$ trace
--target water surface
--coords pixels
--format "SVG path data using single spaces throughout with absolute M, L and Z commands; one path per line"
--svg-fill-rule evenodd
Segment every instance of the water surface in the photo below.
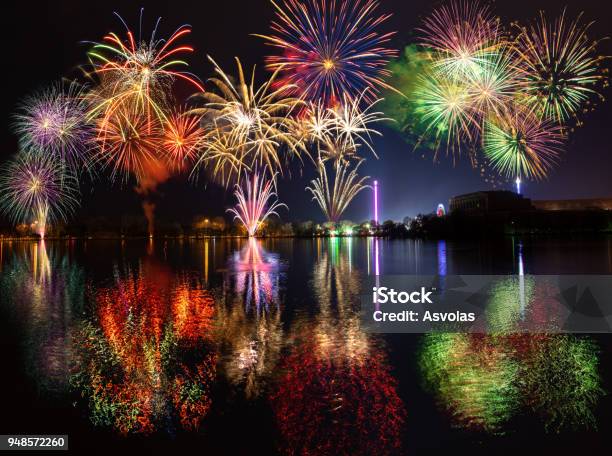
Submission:
M 219 453 L 310 454 L 408 454 L 431 449 L 482 452 L 528 448 L 541 449 L 602 448 L 610 442 L 611 405 L 610 396 L 612 336 L 518 335 L 509 331 L 494 335 L 373 335 L 362 331 L 358 309 L 363 277 L 385 274 L 612 274 L 612 239 L 507 239 L 494 242 L 462 242 L 335 238 L 306 240 L 274 239 L 259 241 L 245 239 L 5 242 L 0 243 L 0 330 L 4 361 L 1 392 L 3 432 L 70 434 L 70 448 L 102 453 L 115 446 L 163 451 L 179 448 Z M 495 310 L 504 318 L 517 304 L 513 294 L 500 293 Z M 527 306 L 545 314 L 548 305 L 534 289 Z

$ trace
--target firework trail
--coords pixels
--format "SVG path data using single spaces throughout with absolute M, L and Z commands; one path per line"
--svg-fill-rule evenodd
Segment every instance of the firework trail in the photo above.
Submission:
M 345 149 L 356 150 L 362 145 L 366 146 L 376 158 L 378 158 L 372 145 L 372 135 L 383 136 L 380 132 L 370 127 L 373 123 L 381 122 L 389 119 L 385 117 L 383 113 L 379 111 L 373 111 L 374 106 L 382 100 L 378 99 L 366 104 L 364 108 L 359 107 L 363 104 L 361 100 L 367 96 L 367 91 L 364 91 L 358 98 L 352 99 L 345 97 L 344 103 L 332 109 L 333 114 L 333 121 L 329 130 L 332 135 L 341 143 L 345 145 Z
M 470 77 L 453 78 L 435 67 L 434 53 L 413 45 L 406 48 L 404 57 L 390 65 L 394 75 L 390 82 L 401 93 L 387 92 L 383 110 L 396 122 L 391 125 L 398 129 L 413 145 L 415 150 L 419 147 L 434 151 L 434 160 L 436 160 L 441 149 L 456 158 L 465 150 L 461 146 L 464 142 L 472 146 L 467 149 L 469 157 L 473 158 L 474 146 L 477 142 L 483 118 L 487 115 L 483 108 L 496 102 L 500 95 L 496 93 L 484 94 L 486 86 L 497 83 L 496 76 L 480 76 L 476 80 L 476 72 Z
M 66 220 L 78 205 L 78 181 L 75 175 L 62 165 L 58 159 L 51 156 L 32 153 L 21 152 L 7 164 L 0 176 L 0 208 L 14 224 L 25 223 L 35 225 L 39 236 L 44 237 L 47 225 L 58 220 Z
M 71 171 L 79 173 L 90 168 L 93 130 L 91 125 L 87 120 L 89 105 L 87 98 L 87 87 L 74 82 L 67 82 L 61 81 L 26 98 L 20 105 L 17 113 L 14 117 L 14 128 L 20 139 L 21 148 L 30 152 L 54 156 L 60 160 L 62 164 L 69 167 Z
M 321 99 L 326 106 L 333 106 L 345 96 L 358 97 L 367 88 L 375 90 L 387 86 L 383 80 L 389 74 L 385 67 L 389 60 L 398 54 L 387 46 L 394 33 L 382 33 L 377 30 L 391 15 L 377 13 L 378 1 L 372 0 L 339 1 L 335 0 L 285 0 L 281 6 L 272 0 L 277 15 L 271 26 L 272 35 L 255 35 L 265 39 L 268 44 L 280 50 L 282 55 L 270 56 L 266 59 L 268 68 L 282 72 L 281 84 L 293 86 L 303 99 L 317 102 Z
M 226 186 L 235 181 L 239 181 L 243 173 L 248 169 L 242 155 L 244 145 L 236 136 L 229 133 L 221 127 L 218 127 L 216 121 L 213 124 L 207 127 L 198 149 L 199 154 L 195 160 L 194 165 L 190 174 L 190 178 L 197 182 L 199 173 L 201 169 L 206 169 L 214 180 Z
M 500 46 L 496 52 L 482 59 L 482 64 L 476 70 L 469 73 L 466 78 L 466 82 L 474 118 L 479 119 L 479 129 L 482 129 L 482 123 L 488 115 L 502 116 L 513 106 L 519 87 L 518 81 L 519 77 L 514 58 L 514 54 L 510 46 Z
M 240 221 L 248 232 L 249 237 L 254 236 L 262 223 L 271 215 L 277 215 L 276 209 L 287 206 L 275 199 L 274 184 L 275 174 L 271 179 L 267 180 L 255 170 L 251 175 L 245 175 L 243 186 L 236 185 L 235 195 L 238 201 L 236 207 L 227 210 L 234 215 L 234 219 Z
M 148 224 L 149 235 L 153 234 L 155 204 L 150 200 L 150 196 L 155 192 L 159 184 L 164 182 L 170 177 L 172 164 L 183 165 L 176 154 L 189 149 L 186 143 L 182 149 L 174 143 L 174 148 L 168 148 L 168 141 L 177 141 L 177 136 L 171 136 L 181 133 L 187 133 L 172 123 L 174 118 L 170 118 L 165 130 L 162 123 L 155 118 L 148 119 L 144 116 L 132 111 L 127 107 L 120 107 L 116 113 L 107 119 L 98 118 L 97 150 L 95 156 L 95 162 L 103 169 L 110 169 L 110 179 L 114 181 L 120 178 L 122 185 L 128 183 L 132 175 L 136 181 L 135 191 L 144 198 L 142 205 Z
M 330 189 L 330 184 L 325 163 L 320 160 L 318 168 L 319 177 L 311 181 L 311 187 L 305 188 L 312 193 L 313 199 L 320 207 L 329 221 L 334 222 L 338 222 L 342 214 L 356 195 L 365 188 L 370 188 L 365 183 L 369 176 L 359 178 L 357 171 L 361 161 L 356 164 L 355 168 L 349 171 L 349 166 L 341 163 L 334 166 L 333 167 L 335 173 L 333 185 Z
M 320 100 L 315 103 L 310 101 L 297 117 L 293 134 L 302 145 L 308 145 L 312 143 L 324 141 L 329 134 L 331 128 L 335 123 L 335 110 L 327 108 Z
M 413 106 L 412 111 L 418 118 L 418 129 L 422 130 L 417 145 L 421 145 L 427 136 L 433 138 L 437 157 L 438 147 L 442 144 L 455 155 L 462 143 L 477 143 L 484 119 L 492 111 L 502 111 L 514 95 L 515 79 L 511 70 L 512 64 L 499 23 L 487 6 L 477 2 L 470 3 L 457 0 L 434 11 L 424 22 L 421 32 L 421 45 L 424 51 L 418 58 L 425 59 L 411 91 L 408 95 Z
M 415 113 L 420 117 L 420 121 L 425 127 L 425 135 L 432 134 L 438 142 L 445 141 L 447 148 L 454 150 L 460 150 L 459 145 L 464 141 L 473 141 L 479 124 L 473 110 L 473 95 L 463 82 L 449 79 L 438 73 L 433 72 L 421 76 L 417 87 L 414 93 Z

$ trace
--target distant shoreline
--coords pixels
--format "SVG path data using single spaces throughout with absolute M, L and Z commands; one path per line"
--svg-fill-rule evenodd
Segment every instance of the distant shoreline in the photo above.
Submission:
M 164 235 L 159 236 L 99 236 L 45 236 L 44 240 L 60 241 L 83 240 L 113 240 L 117 241 L 134 240 L 159 240 L 163 239 L 184 240 L 233 239 L 249 239 L 249 236 L 233 235 L 192 236 Z M 277 235 L 255 236 L 254 239 L 305 239 L 328 238 L 383 238 L 389 236 L 381 235 L 345 235 L 341 234 L 337 235 L 327 235 L 326 234 L 311 236 L 289 235 Z M 42 238 L 35 236 L 11 237 L 4 237 L 0 236 L 0 241 L 40 241 Z
M 400 237 L 381 234 L 361 235 L 328 235 L 324 234 L 311 236 L 285 235 L 256 236 L 253 238 L 259 240 L 282 239 L 366 239 L 370 238 L 396 240 L 408 239 L 415 240 L 429 240 L 434 241 L 438 240 L 459 241 L 482 240 L 498 240 L 519 237 L 523 238 L 534 237 L 562 238 L 583 237 L 612 237 L 612 232 L 608 231 L 587 232 L 581 231 L 575 232 L 547 232 L 494 234 L 490 236 L 451 236 L 447 237 L 425 236 L 408 236 Z M 55 242 L 60 241 L 142 241 L 179 240 L 198 241 L 215 239 L 224 240 L 222 239 L 248 240 L 249 236 L 231 235 L 197 236 L 176 236 L 165 235 L 161 236 L 127 236 L 123 237 L 117 236 L 89 236 L 85 237 L 81 236 L 60 237 L 54 236 L 47 236 L 42 240 Z M 39 242 L 42 238 L 33 236 L 25 237 L 0 237 L 0 242 Z

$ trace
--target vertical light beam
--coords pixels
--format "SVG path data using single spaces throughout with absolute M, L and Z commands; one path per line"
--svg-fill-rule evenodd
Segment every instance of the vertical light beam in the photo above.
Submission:
M 375 180 L 373 190 L 374 188 L 374 220 L 377 226 L 379 224 L 378 211 L 378 182 L 379 181 Z

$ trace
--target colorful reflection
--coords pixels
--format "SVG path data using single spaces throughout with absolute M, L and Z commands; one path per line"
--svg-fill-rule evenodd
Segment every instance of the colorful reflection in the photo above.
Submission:
M 561 334 L 552 335 L 513 334 L 495 335 L 473 334 L 441 334 L 426 334 L 420 356 L 420 366 L 426 388 L 434 394 L 440 406 L 448 411 L 454 426 L 496 433 L 506 433 L 508 421 L 520 411 L 528 410 L 540 418 L 546 430 L 557 432 L 565 428 L 589 427 L 595 424 L 594 409 L 603 393 L 598 367 L 597 346 L 590 338 Z
M 515 361 L 488 339 L 477 335 L 441 333 L 425 335 L 420 361 L 420 366 L 427 389 L 433 392 L 440 405 L 450 413 L 453 424 L 460 427 L 485 430 L 491 432 L 499 432 L 503 430 L 503 426 L 518 407 L 518 392 L 516 386 L 518 368 Z
M 562 304 L 559 299 L 560 289 L 554 278 L 548 278 L 541 276 L 536 281 L 533 275 L 525 274 L 523 247 L 520 241 L 517 245 L 517 275 L 509 275 L 501 280 L 497 278 L 489 291 L 489 298 L 486 304 L 485 314 L 486 318 L 486 327 L 481 328 L 483 332 L 507 333 L 522 332 L 542 332 L 555 333 L 564 325 Z
M 245 246 L 240 250 L 235 252 L 230 259 L 229 264 L 231 274 L 226 277 L 232 282 L 234 293 L 241 296 L 248 311 L 253 305 L 258 313 L 270 311 L 271 307 L 279 308 L 279 282 L 280 266 L 278 254 L 269 253 L 262 247 L 261 242 L 254 238 L 249 238 Z
M 563 305 L 558 297 L 560 292 L 558 285 L 552 280 L 547 280 L 541 277 L 536 281 L 533 276 L 508 276 L 508 278 L 497 282 L 493 285 L 485 313 L 489 331 L 504 333 L 511 333 L 519 331 L 526 332 L 555 332 L 562 328 L 564 323 L 563 315 L 564 315 Z
M 437 262 L 438 274 L 441 278 L 441 281 L 447 274 L 447 245 L 445 240 L 439 240 L 437 244 Z
M 275 387 L 270 396 L 273 412 L 282 438 L 281 449 L 288 454 L 390 454 L 400 450 L 405 414 L 403 404 L 397 393 L 397 384 L 391 372 L 384 350 L 378 345 L 379 341 L 373 339 L 361 329 L 358 308 L 360 273 L 352 267 L 351 244 L 348 240 L 329 239 L 328 248 L 320 252 L 314 268 L 311 283 L 318 308 L 314 316 L 302 315 L 293 323 L 286 345 L 292 349 L 281 363 Z
M 359 295 L 361 284 L 361 273 L 352 267 L 351 244 L 350 239 L 329 238 L 328 250 L 323 250 L 314 265 L 311 283 L 317 309 L 315 318 L 314 336 L 317 340 L 317 346 L 325 353 L 338 349 L 335 345 L 341 341 L 343 345 L 342 350 L 349 357 L 360 357 L 368 350 L 368 335 L 361 329 L 359 313 Z
M 281 436 L 281 451 L 287 454 L 334 454 L 349 455 L 392 454 L 399 451 L 405 416 L 403 404 L 397 393 L 397 385 L 383 351 L 373 346 L 358 356 L 353 350 L 346 351 L 347 345 L 340 332 L 328 333 L 325 345 L 321 346 L 320 331 L 315 324 L 301 327 L 294 332 L 300 334 L 299 340 L 293 341 L 291 353 L 284 359 L 279 369 L 280 375 L 270 399 L 277 426 Z
M 251 399 L 262 394 L 278 362 L 283 344 L 283 331 L 281 317 L 279 292 L 281 277 L 281 267 L 278 255 L 269 253 L 262 247 L 262 242 L 250 237 L 244 247 L 231 255 L 229 262 L 229 273 L 224 276 L 224 284 L 215 317 L 217 337 L 222 355 L 221 359 L 223 371 L 230 383 L 243 390 L 247 398 Z
M 521 369 L 520 373 L 525 405 L 541 418 L 547 431 L 552 432 L 578 428 L 594 428 L 596 424 L 594 412 L 599 400 L 604 394 L 599 370 L 598 345 L 588 337 L 577 337 L 569 335 L 519 337 L 519 342 L 511 341 L 517 355 L 522 356 Z
M 367 270 L 367 275 L 374 275 L 378 277 L 380 274 L 381 270 L 380 266 L 381 262 L 379 244 L 380 240 L 378 238 L 368 237 L 367 240 L 367 250 L 366 252 L 367 256 L 366 260 Z
M 491 331 L 498 332 L 513 332 L 524 321 L 526 308 L 530 303 L 535 302 L 536 287 L 533 278 L 521 275 L 517 276 L 510 276 L 500 281 L 495 282 L 492 287 L 485 311 L 488 327 Z
M 0 276 L 1 303 L 14 318 L 15 324 L 22 325 L 24 332 L 23 347 L 26 358 L 27 371 L 39 388 L 47 393 L 60 393 L 67 385 L 67 373 L 72 361 L 72 328 L 78 315 L 83 311 L 85 282 L 83 270 L 71 258 L 65 245 L 48 244 L 41 240 L 36 242 L 13 243 L 9 246 L 12 253 Z
M 210 294 L 195 280 L 185 276 L 175 276 L 164 267 L 147 258 L 136 271 L 129 270 L 124 274 L 115 272 L 115 285 L 94 289 L 95 310 L 93 319 L 83 324 L 78 336 L 79 358 L 75 374 L 72 379 L 73 385 L 88 404 L 91 421 L 96 425 L 113 427 L 121 433 L 148 433 L 162 429 L 170 430 L 177 426 L 187 430 L 197 430 L 211 407 L 210 391 L 214 380 L 217 356 L 211 349 L 214 302 Z
M 217 339 L 222 356 L 220 360 L 223 372 L 231 384 L 243 390 L 246 397 L 250 399 L 260 396 L 267 386 L 269 379 L 276 369 L 284 342 L 281 313 L 277 310 L 259 315 L 248 314 L 241 302 L 226 303 L 218 305 L 215 320 L 217 327 Z

